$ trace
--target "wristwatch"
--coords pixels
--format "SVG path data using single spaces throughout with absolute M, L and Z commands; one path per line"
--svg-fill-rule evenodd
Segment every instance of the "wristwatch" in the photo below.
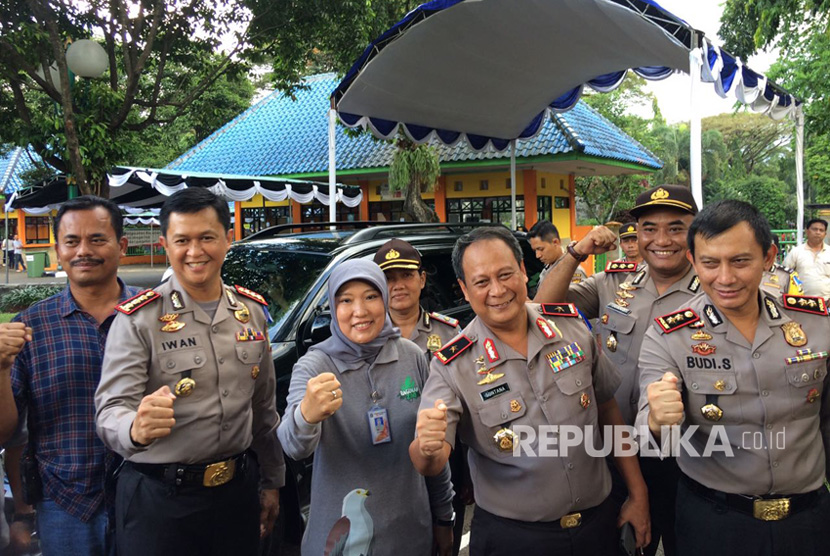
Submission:
M 571 241 L 567 246 L 567 252 L 574 258 L 579 262 L 583 262 L 589 258 L 587 254 L 580 255 L 575 251 L 574 246 L 578 243 L 575 241 Z
M 436 517 L 432 520 L 435 525 L 447 527 L 454 527 L 456 518 L 456 513 L 454 510 L 450 519 L 446 520 L 440 519 Z

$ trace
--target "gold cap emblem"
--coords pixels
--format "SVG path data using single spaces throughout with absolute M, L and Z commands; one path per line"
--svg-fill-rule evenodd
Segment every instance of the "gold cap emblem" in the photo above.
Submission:
M 650 197 L 652 201 L 654 201 L 666 199 L 670 196 L 669 192 L 661 187 L 654 191 Z
M 394 249 L 390 249 L 388 253 L 385 255 L 385 259 L 388 260 L 396 259 L 400 257 L 400 253 Z

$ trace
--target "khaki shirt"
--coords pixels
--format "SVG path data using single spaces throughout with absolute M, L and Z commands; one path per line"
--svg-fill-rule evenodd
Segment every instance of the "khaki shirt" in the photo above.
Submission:
M 212 320 L 190 297 L 174 276 L 154 290 L 160 295 L 129 314 L 118 313 L 111 327 L 103 360 L 101 381 L 95 396 L 98 434 L 108 447 L 132 462 L 161 464 L 174 463 L 195 464 L 221 460 L 251 448 L 257 454 L 263 488 L 278 488 L 284 484 L 284 462 L 276 431 L 279 420 L 275 406 L 275 375 L 269 347 L 267 324 L 262 305 L 225 286 Z M 165 385 L 175 392 L 176 385 L 188 372 L 196 384 L 189 396 L 178 396 L 174 403 L 175 424 L 169 436 L 157 439 L 146 447 L 135 446 L 130 437 L 130 429 L 142 398 Z M 162 331 L 166 324 L 159 317 L 178 314 L 174 321 L 184 325 L 173 332 Z
M 764 272 L 761 284 L 761 289 L 771 294 L 780 298 L 785 294 L 798 295 L 803 295 L 803 291 L 802 284 L 799 278 L 798 273 L 788 268 L 773 263 L 772 269 Z
M 598 429 L 598 406 L 611 399 L 619 383 L 619 375 L 609 361 L 598 350 L 592 335 L 574 309 L 574 317 L 554 316 L 542 317 L 539 304 L 527 304 L 528 333 L 526 358 L 504 344 L 476 317 L 463 331 L 464 335 L 437 354 L 433 359 L 419 409 L 432 408 L 438 398 L 448 406 L 446 439 L 454 447 L 457 431 L 462 442 L 469 447 L 469 467 L 478 505 L 495 515 L 525 521 L 554 521 L 569 513 L 593 507 L 601 503 L 610 491 L 610 477 L 605 459 L 587 455 L 584 443 L 570 449 L 565 456 L 540 455 L 539 435 L 545 434 L 548 447 L 553 436 L 539 428 L 549 425 L 576 425 L 593 437 L 594 447 L 602 447 Z M 538 434 L 528 443 L 535 456 L 522 449 L 515 456 L 513 451 L 500 449 L 493 437 L 502 429 L 520 430 L 525 442 L 531 439 L 528 427 Z M 579 361 L 556 372 L 546 356 L 564 353 L 573 342 L 584 352 Z M 478 384 L 486 374 L 487 368 L 495 380 L 482 386 Z M 468 347 L 453 357 L 452 349 L 470 343 Z M 445 365 L 441 357 L 450 359 Z
M 705 326 L 697 329 L 687 325 L 667 333 L 656 325 L 650 327 L 643 342 L 640 358 L 641 403 L 637 419 L 637 426 L 647 426 L 649 409 L 646 391 L 649 384 L 660 379 L 667 370 L 678 376 L 685 409 L 684 430 L 693 424 L 699 427 L 690 437 L 690 445 L 701 455 L 715 425 L 723 425 L 724 438 L 718 438 L 717 445 L 730 445 L 732 457 L 716 450 L 708 457 L 693 457 L 682 448 L 678 455 L 678 464 L 684 473 L 698 482 L 716 490 L 747 495 L 792 494 L 813 491 L 822 485 L 825 475 L 825 443 L 829 440 L 830 404 L 825 394 L 828 388 L 827 353 L 830 349 L 830 318 L 783 308 L 778 298 L 762 293 L 762 310 L 752 346 L 735 327 L 718 312 L 704 293 L 687 306 L 699 317 Z M 702 407 L 713 403 L 723 412 L 720 421 L 704 418 Z M 796 350 L 808 350 L 825 356 L 809 361 L 786 360 L 797 357 Z
M 418 323 L 409 339 L 419 346 L 426 354 L 429 360 L 434 353 L 439 350 L 452 339 L 462 331 L 457 320 L 434 312 L 428 314 L 422 307 Z
M 570 285 L 567 300 L 576 304 L 588 319 L 599 319 L 598 333 L 601 337 L 601 344 L 606 355 L 616 365 L 622 376 L 622 383 L 615 396 L 626 424 L 632 425 L 637 414 L 639 395 L 638 362 L 641 343 L 645 332 L 652 324 L 654 318 L 687 303 L 700 290 L 699 281 L 691 265 L 684 276 L 667 289 L 662 295 L 658 294 L 647 265 L 640 265 L 634 272 L 601 272 L 592 276 L 582 283 Z M 621 288 L 622 283 L 631 284 L 629 291 Z M 618 299 L 629 305 L 623 306 L 617 303 Z M 631 297 L 621 297 L 618 292 L 622 292 Z

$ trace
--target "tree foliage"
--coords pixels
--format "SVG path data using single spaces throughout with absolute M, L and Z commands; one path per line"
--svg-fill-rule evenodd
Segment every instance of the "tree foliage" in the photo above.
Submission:
M 726 48 L 744 58 L 762 49 L 779 48 L 778 60 L 767 72 L 770 78 L 804 101 L 805 127 L 805 182 L 808 198 L 821 202 L 830 201 L 830 165 L 827 154 L 830 143 L 830 103 L 828 98 L 827 77 L 830 73 L 830 0 L 727 0 L 721 22 L 720 35 L 724 38 Z

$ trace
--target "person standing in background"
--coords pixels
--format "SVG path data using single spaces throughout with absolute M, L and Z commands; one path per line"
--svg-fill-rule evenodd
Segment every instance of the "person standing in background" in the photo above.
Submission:
M 828 222 L 822 219 L 811 219 L 806 226 L 807 242 L 793 248 L 787 255 L 783 265 L 797 272 L 802 284 L 804 295 L 817 296 L 830 299 L 830 248 L 825 242 Z
M 17 234 L 15 234 L 13 239 L 14 261 L 13 265 L 17 272 L 25 271 L 27 269 L 24 258 L 24 251 L 22 242 Z M 18 268 L 22 266 L 22 270 Z

